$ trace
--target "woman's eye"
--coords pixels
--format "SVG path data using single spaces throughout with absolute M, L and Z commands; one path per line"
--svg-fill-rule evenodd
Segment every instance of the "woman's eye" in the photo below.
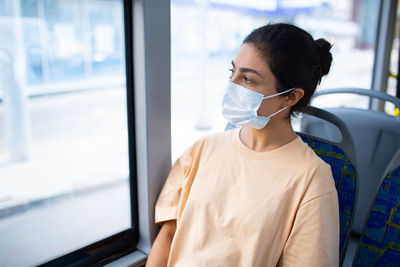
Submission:
M 253 80 L 246 76 L 242 76 L 241 79 L 246 83 L 253 83 Z M 235 73 L 236 72 L 232 69 L 228 69 L 230 72 L 229 79 L 232 79 Z
M 253 80 L 245 76 L 242 78 L 244 79 L 246 83 L 252 83 L 253 81 Z

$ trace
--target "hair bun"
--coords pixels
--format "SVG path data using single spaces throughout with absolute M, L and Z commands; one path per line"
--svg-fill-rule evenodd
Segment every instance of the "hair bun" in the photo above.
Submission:
M 315 40 L 315 43 L 319 51 L 320 59 L 320 63 L 319 67 L 320 71 L 320 78 L 325 75 L 329 72 L 332 60 L 332 55 L 330 51 L 330 50 L 332 46 L 329 42 L 322 38 Z

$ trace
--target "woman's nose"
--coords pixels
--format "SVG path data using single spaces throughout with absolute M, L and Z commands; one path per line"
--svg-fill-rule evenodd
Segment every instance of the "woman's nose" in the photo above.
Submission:
M 234 74 L 232 76 L 231 74 L 229 81 L 236 84 L 240 85 L 239 82 L 238 75 Z

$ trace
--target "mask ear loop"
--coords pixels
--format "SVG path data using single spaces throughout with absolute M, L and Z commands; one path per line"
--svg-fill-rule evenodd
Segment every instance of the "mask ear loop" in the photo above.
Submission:
M 283 108 L 268 116 L 266 117 L 270 118 L 275 115 L 288 108 L 289 107 L 285 107 Z
M 284 94 L 295 89 L 296 88 L 293 88 L 286 90 L 282 92 L 272 95 L 264 97 L 263 96 L 263 100 L 266 99 L 280 95 Z
M 295 89 L 296 88 L 292 88 L 287 90 L 286 90 L 277 94 L 265 97 L 262 99 L 265 99 L 280 95 L 284 94 L 291 91 Z M 268 116 L 266 117 L 270 118 L 275 115 L 288 108 L 289 107 L 285 107 Z

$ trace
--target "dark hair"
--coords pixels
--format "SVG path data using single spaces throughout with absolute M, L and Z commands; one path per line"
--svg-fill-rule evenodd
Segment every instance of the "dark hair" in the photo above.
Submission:
M 294 87 L 304 89 L 304 96 L 291 109 L 292 114 L 308 104 L 317 86 L 320 82 L 322 77 L 329 72 L 332 60 L 332 56 L 330 52 L 331 44 L 324 39 L 314 40 L 310 34 L 303 30 L 293 25 L 284 23 L 279 23 L 275 24 L 269 24 L 261 27 L 254 30 L 244 39 L 243 43 L 252 43 L 266 60 L 272 72 L 275 76 L 277 80 L 277 90 L 280 92 Z

